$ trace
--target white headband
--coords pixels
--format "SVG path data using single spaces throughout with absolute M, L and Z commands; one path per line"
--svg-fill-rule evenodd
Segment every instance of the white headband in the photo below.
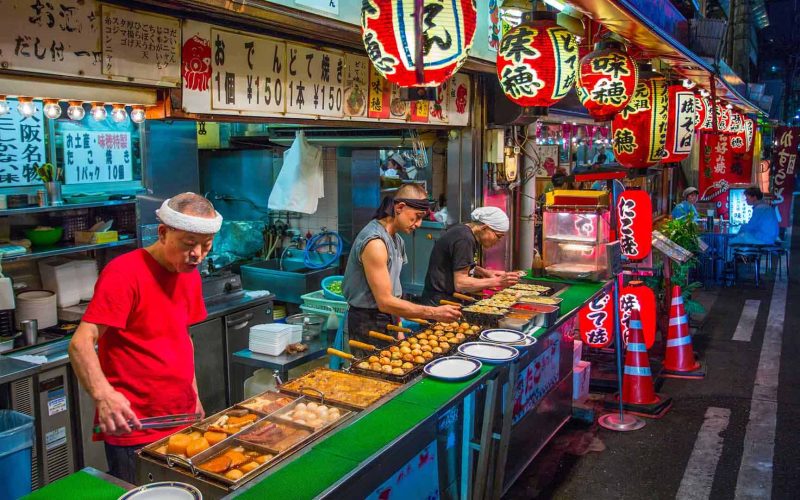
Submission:
M 188 215 L 174 210 L 168 204 L 171 199 L 166 199 L 161 206 L 155 212 L 159 220 L 166 225 L 176 229 L 199 234 L 215 234 L 220 230 L 223 219 L 219 212 L 215 211 L 216 215 L 214 218 L 208 218 Z

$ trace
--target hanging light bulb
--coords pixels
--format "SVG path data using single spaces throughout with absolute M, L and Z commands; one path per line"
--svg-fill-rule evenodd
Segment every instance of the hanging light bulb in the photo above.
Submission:
M 696 85 L 693 81 L 687 78 L 684 78 L 682 82 L 683 87 L 687 89 L 691 89 L 695 87 Z
M 146 117 L 145 111 L 144 107 L 140 106 L 133 106 L 130 115 L 131 120 L 135 123 L 141 123 L 145 121 Z
M 6 99 L 5 95 L 0 95 L 0 115 L 4 115 L 9 113 L 10 111 L 10 107 L 8 102 Z
M 733 109 L 733 105 L 731 103 L 727 103 L 726 106 L 726 108 L 730 110 Z
M 122 123 L 127 119 L 128 115 L 124 104 L 113 104 L 112 107 L 111 116 L 112 120 L 116 123 Z
M 18 104 L 17 108 L 20 114 L 21 115 L 26 118 L 33 116 L 36 110 L 32 98 L 28 97 L 18 97 Z
M 76 121 L 80 121 L 84 118 L 85 114 L 85 110 L 81 101 L 69 101 L 69 106 L 67 110 L 67 116 L 72 120 Z
M 707 97 L 711 94 L 705 89 L 701 89 L 700 91 L 700 95 L 703 97 Z
M 92 103 L 91 114 L 93 118 L 97 121 L 104 121 L 107 116 L 107 112 L 103 103 L 97 102 Z
M 53 120 L 58 118 L 62 115 L 62 110 L 58 100 L 56 99 L 44 99 L 44 105 L 43 110 L 46 117 Z

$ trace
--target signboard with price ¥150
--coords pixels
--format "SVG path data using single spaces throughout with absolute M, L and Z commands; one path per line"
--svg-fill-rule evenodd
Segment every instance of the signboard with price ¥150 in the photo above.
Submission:
M 132 151 L 131 134 L 127 132 L 81 132 L 65 132 L 63 140 L 63 152 L 65 176 L 65 183 L 72 184 L 128 181 L 132 180 Z

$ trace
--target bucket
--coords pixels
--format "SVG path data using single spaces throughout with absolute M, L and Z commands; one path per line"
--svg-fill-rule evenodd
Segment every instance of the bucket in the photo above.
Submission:
M 0 469 L 6 480 L 0 481 L 0 500 L 15 499 L 31 493 L 31 468 L 34 418 L 12 410 L 0 410 Z
M 319 337 L 326 322 L 327 318 L 321 315 L 304 313 L 289 316 L 286 320 L 287 324 L 294 325 L 303 325 L 302 340 L 305 342 Z

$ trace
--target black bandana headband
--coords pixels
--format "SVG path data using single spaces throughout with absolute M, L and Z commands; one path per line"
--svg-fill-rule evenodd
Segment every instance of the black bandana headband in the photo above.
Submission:
M 404 203 L 413 209 L 418 210 L 430 211 L 431 207 L 431 202 L 426 199 L 393 198 L 387 196 L 382 199 L 381 204 L 374 214 L 373 219 L 382 219 L 390 216 L 394 216 L 394 205 L 397 203 Z

